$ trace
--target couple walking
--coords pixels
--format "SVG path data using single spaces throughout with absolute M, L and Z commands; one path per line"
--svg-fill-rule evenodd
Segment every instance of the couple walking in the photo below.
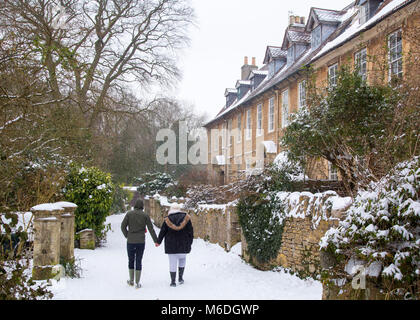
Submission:
M 133 286 L 135 282 L 136 288 L 141 288 L 140 281 L 142 266 L 142 259 L 145 247 L 145 240 L 146 226 L 149 231 L 157 248 L 165 238 L 165 252 L 169 258 L 169 268 L 171 281 L 170 286 L 176 287 L 176 273 L 178 267 L 178 281 L 180 285 L 184 283 L 183 276 L 186 263 L 186 254 L 190 253 L 193 240 L 193 227 L 189 215 L 183 212 L 180 205 L 174 203 L 169 210 L 168 215 L 165 219 L 160 231 L 159 236 L 156 236 L 150 217 L 143 211 L 143 201 L 139 199 L 135 202 L 134 210 L 128 212 L 122 222 L 121 229 L 127 240 L 127 249 L 129 264 L 129 277 L 128 284 Z

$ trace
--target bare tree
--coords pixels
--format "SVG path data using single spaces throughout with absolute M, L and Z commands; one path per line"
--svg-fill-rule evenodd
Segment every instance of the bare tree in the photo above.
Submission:
M 193 20 L 193 10 L 188 5 L 187 0 L 47 0 L 6 0 L 0 10 L 0 21 L 2 29 L 20 36 L 25 44 L 25 53 L 39 58 L 47 73 L 47 79 L 55 99 L 71 98 L 88 121 L 88 127 L 97 126 L 102 113 L 113 112 L 135 113 L 141 111 L 145 106 L 126 106 L 123 92 L 127 92 L 130 85 L 135 83 L 143 89 L 154 83 L 169 84 L 180 75 L 176 65 L 176 50 L 188 44 L 187 31 Z M 113 99 L 115 103 L 109 103 L 108 99 Z M 121 107 L 115 109 L 116 104 Z

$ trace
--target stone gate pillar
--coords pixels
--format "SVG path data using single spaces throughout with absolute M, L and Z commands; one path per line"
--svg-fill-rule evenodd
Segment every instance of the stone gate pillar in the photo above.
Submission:
M 61 223 L 61 215 L 64 210 L 60 207 L 53 204 L 41 204 L 30 209 L 34 216 L 33 224 L 34 234 L 33 269 L 33 280 L 45 280 L 53 278 L 60 272 L 59 264 L 60 262 L 60 245 Z
M 74 213 L 77 207 L 77 205 L 73 203 L 67 202 L 58 202 L 54 204 L 59 206 L 64 210 L 61 213 L 61 221 L 60 244 L 60 257 L 65 261 L 69 262 L 74 260 L 74 252 L 75 230 L 75 217 Z

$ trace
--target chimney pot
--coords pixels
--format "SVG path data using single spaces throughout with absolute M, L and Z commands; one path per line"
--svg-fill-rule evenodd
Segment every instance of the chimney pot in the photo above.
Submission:
M 305 17 L 301 17 L 301 24 L 305 24 Z
M 289 25 L 293 24 L 294 22 L 295 17 L 292 15 L 289 17 Z
M 255 66 L 256 66 L 256 58 L 254 57 L 252 57 L 252 65 Z
M 246 55 L 244 58 L 244 65 L 248 65 L 248 58 Z

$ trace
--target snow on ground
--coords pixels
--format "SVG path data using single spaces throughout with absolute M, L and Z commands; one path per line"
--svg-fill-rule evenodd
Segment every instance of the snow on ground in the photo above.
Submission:
M 130 299 L 158 300 L 275 300 L 322 299 L 322 286 L 320 282 L 310 280 L 304 281 L 296 277 L 283 272 L 265 271 L 260 271 L 243 262 L 239 256 L 241 249 L 238 243 L 228 254 L 220 246 L 206 242 L 201 239 L 194 239 L 191 253 L 187 257 L 187 263 L 184 276 L 185 283 L 174 288 L 168 286 L 170 281 L 167 256 L 164 252 L 164 244 L 156 248 L 148 231 L 146 235 L 146 247 L 143 259 L 143 269 L 141 279 L 142 288 L 136 289 L 127 285 L 128 272 L 126 248 L 126 241 L 120 230 L 120 224 L 125 214 L 109 216 L 106 223 L 111 223 L 112 230 L 108 233 L 107 242 L 104 247 L 93 250 L 85 250 L 75 249 L 76 259 L 81 259 L 80 264 L 83 270 L 82 278 L 78 279 L 63 278 L 52 287 L 54 299 L 77 300 L 89 299 L 110 300 Z M 159 229 L 154 227 L 158 235 Z

